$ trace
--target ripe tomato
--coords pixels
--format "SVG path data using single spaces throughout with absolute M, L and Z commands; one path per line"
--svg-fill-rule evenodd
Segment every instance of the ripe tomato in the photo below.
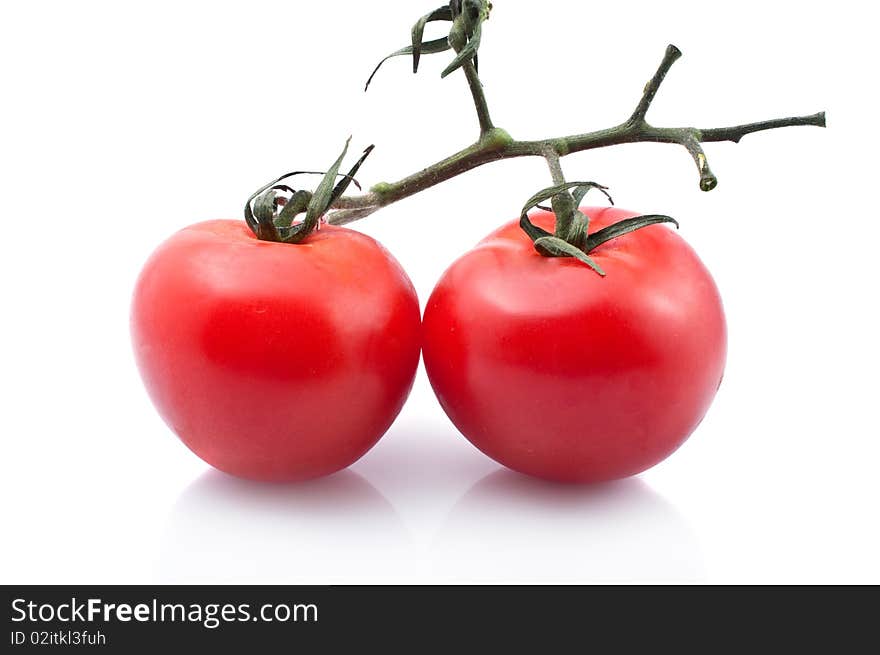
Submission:
M 170 238 L 149 258 L 135 289 L 131 321 L 134 350 L 145 385 L 160 414 L 188 447 L 212 466 L 237 476 L 267 481 L 294 481 L 326 475 L 351 465 L 376 443 L 395 419 L 411 389 L 420 353 L 420 318 L 417 297 L 409 278 L 389 253 L 368 236 L 344 228 L 326 227 L 298 245 L 259 241 L 241 221 L 211 221 L 188 227 Z
M 608 274 L 603 278 L 573 258 L 542 258 L 516 221 L 503 226 L 454 263 L 438 283 L 426 307 L 423 325 L 425 366 L 438 399 L 454 424 L 477 448 L 504 465 L 530 475 L 557 481 L 594 482 L 630 476 L 653 466 L 675 451 L 700 423 L 719 387 L 726 359 L 726 327 L 720 296 L 709 273 L 686 242 L 667 226 L 651 226 L 605 243 L 590 254 Z M 613 208 L 585 208 L 593 232 L 636 214 Z M 533 223 L 552 232 L 553 214 L 535 213 Z

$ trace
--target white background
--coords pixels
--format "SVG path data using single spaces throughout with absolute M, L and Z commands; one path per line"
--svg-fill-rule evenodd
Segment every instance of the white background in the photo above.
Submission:
M 6 3 L 0 25 L 0 164 L 4 233 L 0 240 L 2 417 L 0 582 L 12 583 L 288 582 L 582 582 L 587 581 L 880 582 L 877 299 L 876 25 L 855 2 L 531 2 L 499 0 L 484 33 L 480 67 L 495 120 L 518 138 L 539 138 L 607 127 L 629 115 L 670 41 L 686 53 L 665 82 L 649 117 L 656 125 L 720 126 L 827 109 L 830 129 L 792 128 L 705 147 L 721 186 L 701 194 L 693 161 L 677 146 L 641 144 L 579 154 L 563 160 L 569 177 L 608 183 L 623 208 L 674 215 L 717 279 L 729 314 L 730 350 L 726 381 L 704 424 L 675 456 L 636 479 L 593 488 L 558 487 L 506 472 L 474 450 L 445 419 L 421 371 L 409 403 L 386 437 L 349 471 L 306 485 L 270 487 L 241 482 L 211 471 L 172 436 L 151 407 L 132 363 L 128 333 L 129 296 L 140 267 L 155 245 L 186 224 L 217 217 L 237 218 L 250 191 L 287 169 L 328 167 L 350 133 L 356 150 L 378 144 L 360 177 L 367 183 L 398 179 L 472 141 L 477 127 L 463 76 L 439 80 L 449 54 L 426 57 L 416 78 L 407 59 L 390 60 L 366 96 L 361 86 L 377 60 L 406 43 L 414 19 L 441 2 L 72 2 Z M 543 161 L 521 159 L 489 166 L 393 206 L 356 226 L 384 242 L 411 274 L 423 303 L 443 269 L 486 233 L 515 216 L 524 199 L 550 181 Z

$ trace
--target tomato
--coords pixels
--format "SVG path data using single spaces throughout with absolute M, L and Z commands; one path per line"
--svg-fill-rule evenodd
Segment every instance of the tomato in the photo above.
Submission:
M 204 222 L 182 230 L 160 246 L 145 265 L 134 292 L 131 325 L 135 357 L 150 396 L 164 420 L 191 450 L 214 467 L 239 477 L 271 481 L 295 481 L 327 475 L 351 465 L 375 444 L 397 416 L 411 389 L 420 354 L 420 313 L 416 293 L 407 275 L 389 253 L 370 237 L 344 228 L 326 227 L 297 245 L 259 241 L 242 221 Z
M 511 469 L 552 481 L 597 482 L 634 475 L 658 463 L 676 450 L 701 422 L 721 382 L 726 358 L 726 324 L 718 290 L 706 268 L 686 242 L 667 226 L 652 226 L 606 242 L 590 255 L 608 274 L 603 278 L 574 258 L 542 258 L 516 221 L 503 226 L 454 263 L 441 278 L 427 304 L 423 324 L 425 366 L 436 395 L 453 424 L 481 451 Z M 590 233 L 636 214 L 613 208 L 584 208 L 591 220 Z M 533 223 L 552 232 L 555 216 L 545 211 L 533 215 Z

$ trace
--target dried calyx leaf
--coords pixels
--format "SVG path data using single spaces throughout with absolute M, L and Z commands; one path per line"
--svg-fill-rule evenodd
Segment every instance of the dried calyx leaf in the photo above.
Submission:
M 589 190 L 596 189 L 603 193 L 613 205 L 613 200 L 607 191 L 607 187 L 595 182 L 586 182 L 580 181 L 566 183 L 549 187 L 540 191 L 531 197 L 522 208 L 520 225 L 534 241 L 539 236 L 546 236 L 550 234 L 534 225 L 529 221 L 528 212 L 535 208 L 554 212 L 557 216 L 557 226 L 561 225 L 559 218 L 560 214 L 566 218 L 563 231 L 557 230 L 556 236 L 568 240 L 570 226 L 580 229 L 578 223 L 582 221 L 588 222 L 588 218 L 578 210 L 579 205 Z M 553 207 L 549 209 L 540 204 L 547 200 L 551 200 Z M 568 190 L 573 190 L 573 197 Z M 586 231 L 585 224 L 582 231 Z
M 417 73 L 422 54 L 436 54 L 450 50 L 451 46 L 447 37 L 426 42 L 422 42 L 426 23 L 440 21 L 452 21 L 454 17 L 452 7 L 448 5 L 431 12 L 420 18 L 412 29 L 412 44 L 394 52 L 386 57 L 378 64 L 365 85 L 366 92 L 376 74 L 384 63 L 394 57 L 411 55 L 413 59 L 413 72 Z
M 477 55 L 481 40 L 482 24 L 489 16 L 492 6 L 487 0 L 453 0 L 447 5 L 439 8 L 420 18 L 411 29 L 412 44 L 395 51 L 380 61 L 366 82 L 365 91 L 369 89 L 370 84 L 383 64 L 391 58 L 402 56 L 413 56 L 413 72 L 417 74 L 422 54 L 435 54 L 451 50 L 456 40 L 461 39 L 461 47 L 455 58 L 440 76 L 444 78 L 461 67 L 467 61 L 472 60 L 476 68 L 478 60 Z M 424 32 L 428 22 L 451 21 L 455 23 L 449 36 L 424 42 Z
M 273 222 L 276 206 L 275 201 L 277 193 L 274 187 L 259 195 L 253 202 L 253 211 L 251 215 L 256 223 L 256 229 L 254 230 L 258 237 L 262 239 L 268 236 L 272 237 L 276 234 Z
M 589 222 L 589 218 L 578 209 L 580 202 L 591 189 L 598 189 L 614 204 L 605 187 L 595 182 L 586 182 L 580 181 L 561 184 L 541 190 L 530 198 L 523 207 L 521 213 L 520 226 L 533 241 L 538 252 L 546 257 L 574 257 L 586 264 L 603 277 L 605 272 L 585 252 Z M 540 204 L 549 199 L 552 203 L 552 210 L 557 216 L 555 235 L 534 225 L 528 217 L 528 212 L 535 208 L 546 209 Z
M 579 181 L 577 182 L 570 182 L 546 188 L 538 192 L 528 200 L 521 211 L 521 215 L 527 214 L 531 209 L 539 207 L 540 203 L 553 198 L 559 194 L 570 190 L 574 190 L 575 206 L 578 206 L 589 190 L 596 189 L 605 195 L 611 204 L 614 204 L 612 198 L 608 192 L 608 187 L 594 182 L 587 182 Z
M 573 257 L 586 264 L 602 277 L 606 276 L 604 270 L 583 251 L 572 244 L 558 237 L 550 235 L 539 239 L 535 241 L 535 247 L 538 252 L 545 256 L 552 257 Z
M 426 51 L 427 44 L 423 44 L 423 37 L 425 28 L 428 22 L 441 21 L 452 21 L 454 17 L 451 6 L 444 6 L 420 18 L 414 26 L 412 30 L 412 40 L 413 74 L 417 73 L 420 61 L 421 52 Z M 445 51 L 449 49 L 448 39 L 438 40 L 439 41 L 446 41 L 446 46 Z
M 299 243 L 307 237 L 317 226 L 320 219 L 337 199 L 345 192 L 359 169 L 374 148 L 372 145 L 368 147 L 346 176 L 339 183 L 334 185 L 339 174 L 339 169 L 348 151 L 351 140 L 350 136 L 346 141 L 342 152 L 327 172 L 312 195 L 306 208 L 306 215 L 303 221 L 290 227 L 278 229 L 279 240 L 285 243 Z
M 276 228 L 289 228 L 297 216 L 306 210 L 311 200 L 312 196 L 311 192 L 303 190 L 295 191 L 287 201 L 283 208 L 274 221 Z
M 587 238 L 586 251 L 591 252 L 601 245 L 611 240 L 655 224 L 668 223 L 674 224 L 677 229 L 679 226 L 678 222 L 674 219 L 668 216 L 662 215 L 645 215 L 624 220 L 607 227 L 591 235 Z
M 458 52 L 455 58 L 442 73 L 440 77 L 444 78 L 460 68 L 466 61 L 473 60 L 476 67 L 478 51 L 481 43 L 482 29 L 482 23 L 489 18 L 492 5 L 486 0 L 464 0 L 459 3 L 454 3 L 453 10 L 456 21 L 460 20 L 466 42 Z
M 626 219 L 588 235 L 589 219 L 578 207 L 590 189 L 598 189 L 614 204 L 605 187 L 594 182 L 571 182 L 543 189 L 529 199 L 521 211 L 520 226 L 533 242 L 537 251 L 545 257 L 573 257 L 586 264 L 602 277 L 607 274 L 588 254 L 604 243 L 648 226 L 663 223 L 671 223 L 678 227 L 678 223 L 670 217 L 661 215 L 649 215 Z M 532 223 L 527 213 L 534 208 L 547 209 L 540 204 L 548 199 L 552 200 L 552 210 L 556 217 L 556 234 L 552 234 Z
M 281 183 L 285 180 L 304 172 L 297 171 L 285 174 L 260 188 L 248 198 L 244 211 L 244 215 L 247 225 L 260 240 L 277 241 L 277 232 L 272 221 L 276 205 L 276 200 L 279 190 L 286 190 L 291 188 Z
M 361 186 L 354 177 L 374 146 L 369 146 L 348 174 L 340 174 L 339 169 L 348 149 L 350 136 L 342 153 L 327 172 L 301 171 L 287 173 L 257 190 L 247 201 L 244 212 L 246 222 L 258 239 L 266 241 L 296 243 L 303 239 L 314 230 L 322 216 L 352 183 L 360 190 Z M 282 182 L 292 177 L 303 174 L 322 175 L 322 180 L 314 193 L 302 190 L 298 191 Z M 300 223 L 293 225 L 294 218 L 305 211 L 307 217 Z M 291 193 L 289 198 L 280 196 L 278 192 Z M 334 186 L 337 177 L 342 177 L 341 181 Z M 276 212 L 279 206 L 283 207 L 276 217 Z
M 429 54 L 436 54 L 450 50 L 451 48 L 446 37 L 440 39 L 429 41 L 421 44 L 420 53 Z M 399 56 L 412 55 L 416 52 L 412 46 L 407 46 L 385 57 L 377 66 L 367 81 L 364 90 L 367 91 L 373 79 L 381 67 L 387 60 Z
M 579 203 L 590 189 L 597 189 L 601 191 L 611 200 L 607 193 L 607 188 L 595 182 L 570 182 L 543 189 L 534 195 L 526 202 L 521 211 L 520 226 L 530 237 L 534 241 L 542 237 L 554 235 L 534 225 L 529 219 L 528 212 L 536 208 L 558 214 L 565 210 L 570 213 L 573 209 L 586 219 L 588 218 L 577 210 L 577 204 L 568 192 L 571 189 L 575 189 L 575 194 Z M 549 208 L 540 204 L 548 199 L 552 200 L 553 207 Z

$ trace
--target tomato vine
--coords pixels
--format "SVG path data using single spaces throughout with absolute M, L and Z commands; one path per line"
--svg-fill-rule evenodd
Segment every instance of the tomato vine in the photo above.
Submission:
M 542 255 L 556 257 L 576 257 L 602 273 L 589 258 L 588 218 L 577 209 L 581 198 L 591 188 L 605 189 L 597 183 L 566 183 L 559 159 L 577 152 L 635 142 L 652 142 L 679 145 L 691 155 L 698 169 L 700 190 L 709 192 L 718 186 L 702 144 L 727 141 L 737 143 L 748 134 L 791 126 L 826 126 L 825 113 L 783 118 L 726 127 L 707 128 L 654 126 L 647 121 L 648 112 L 667 74 L 683 53 L 670 44 L 657 70 L 645 88 L 632 114 L 619 125 L 593 132 L 533 141 L 519 141 L 494 124 L 478 72 L 478 58 L 484 24 L 489 18 L 493 4 L 487 0 L 455 0 L 421 17 L 412 28 L 412 44 L 394 52 L 381 61 L 367 82 L 367 88 L 384 61 L 397 56 L 412 56 L 414 73 L 418 71 L 421 56 L 455 50 L 455 57 L 441 75 L 445 77 L 461 68 L 467 79 L 481 130 L 476 142 L 440 161 L 398 181 L 373 185 L 368 192 L 353 196 L 343 195 L 373 146 L 368 147 L 349 173 L 336 182 L 349 143 L 314 192 L 295 190 L 284 182 L 297 172 L 282 177 L 257 191 L 248 201 L 244 214 L 251 229 L 260 239 L 298 244 L 323 222 L 340 226 L 365 218 L 380 209 L 490 162 L 519 157 L 542 157 L 548 162 L 554 185 L 536 194 L 540 199 L 523 209 L 521 225 Z M 551 200 L 557 220 L 554 235 L 530 224 L 527 212 L 544 200 Z M 655 222 L 675 222 L 670 216 L 647 216 L 616 227 L 605 236 L 612 239 Z M 453 23 L 447 37 L 424 42 L 426 24 L 441 21 Z

